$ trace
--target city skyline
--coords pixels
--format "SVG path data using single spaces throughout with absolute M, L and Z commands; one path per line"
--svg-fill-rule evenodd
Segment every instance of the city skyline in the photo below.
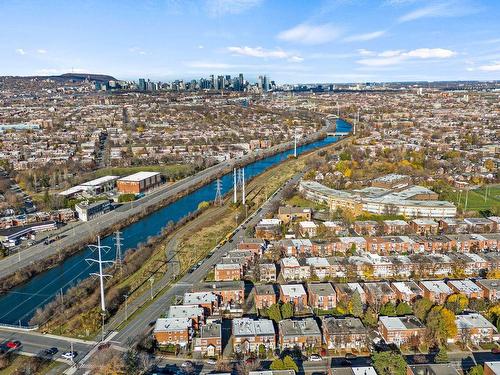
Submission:
M 190 79 L 221 73 L 235 75 L 242 72 L 251 79 L 265 73 L 281 83 L 440 80 L 497 80 L 500 69 L 500 28 L 495 21 L 500 5 L 490 1 L 455 0 L 443 1 L 389 0 L 375 2 L 342 0 L 287 3 L 283 1 L 247 0 L 151 1 L 140 5 L 133 2 L 100 2 L 92 1 L 44 4 L 31 1 L 5 2 L 0 5 L 0 12 L 11 15 L 0 24 L 1 56 L 0 71 L 2 75 L 50 75 L 72 72 L 109 74 L 126 81 L 145 76 L 155 80 Z

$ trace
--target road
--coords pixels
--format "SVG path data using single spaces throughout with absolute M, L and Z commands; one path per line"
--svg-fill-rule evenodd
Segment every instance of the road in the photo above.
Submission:
M 132 342 L 139 336 L 150 329 L 150 323 L 156 320 L 160 315 L 165 313 L 176 296 L 183 296 L 184 293 L 190 291 L 192 286 L 202 281 L 206 275 L 223 256 L 230 250 L 234 248 L 235 244 L 243 240 L 246 226 L 252 226 L 259 222 L 267 213 L 271 211 L 273 203 L 281 200 L 282 196 L 283 188 L 279 188 L 268 200 L 261 208 L 248 218 L 246 222 L 238 227 L 235 232 L 231 242 L 227 242 L 222 246 L 214 251 L 212 256 L 205 259 L 199 267 L 195 271 L 186 274 L 175 284 L 167 291 L 154 300 L 151 304 L 135 316 L 131 318 L 130 322 L 113 338 L 113 342 L 119 343 L 122 345 L 128 345 Z M 292 185 L 297 184 L 301 176 L 296 174 L 286 185 Z
M 118 208 L 89 222 L 76 224 L 64 231 L 59 232 L 60 239 L 56 240 L 48 245 L 40 243 L 30 247 L 17 254 L 11 255 L 0 260 L 0 279 L 8 276 L 29 265 L 53 255 L 57 254 L 64 249 L 72 246 L 83 241 L 90 243 L 94 242 L 97 235 L 132 216 L 137 215 L 167 199 L 172 198 L 199 184 L 205 180 L 212 179 L 224 172 L 230 171 L 237 165 L 246 164 L 265 153 L 265 155 L 272 155 L 294 146 L 292 141 L 269 148 L 264 151 L 253 152 L 241 158 L 228 160 L 201 171 L 194 175 L 169 185 L 164 185 L 156 189 L 137 201 L 123 204 Z M 324 130 L 304 139 L 302 143 L 309 143 Z

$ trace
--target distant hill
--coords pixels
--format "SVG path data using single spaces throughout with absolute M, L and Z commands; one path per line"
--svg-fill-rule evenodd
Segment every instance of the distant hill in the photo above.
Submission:
M 67 73 L 57 76 L 50 76 L 46 78 L 48 78 L 56 80 L 67 81 L 82 81 L 87 79 L 91 81 L 107 82 L 111 80 L 117 80 L 112 76 L 100 74 L 95 74 L 73 73 Z

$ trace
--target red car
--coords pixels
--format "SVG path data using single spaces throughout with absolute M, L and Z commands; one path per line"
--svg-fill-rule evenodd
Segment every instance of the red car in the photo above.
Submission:
M 8 341 L 6 344 L 6 346 L 10 349 L 17 349 L 21 346 L 21 342 L 19 341 Z

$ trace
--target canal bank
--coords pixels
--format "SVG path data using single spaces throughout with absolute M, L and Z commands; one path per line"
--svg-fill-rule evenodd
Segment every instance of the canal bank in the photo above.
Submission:
M 88 277 L 89 273 L 96 270 L 85 262 L 85 258 L 93 257 L 89 249 L 84 249 L 66 259 L 58 265 L 33 277 L 27 282 L 12 289 L 0 298 L 0 322 L 4 323 L 17 324 L 20 320 L 23 325 L 29 321 L 37 308 L 45 304 L 55 296 Z M 176 222 L 189 213 L 196 210 L 200 202 L 213 200 L 215 193 L 215 182 L 212 182 L 156 211 L 123 229 L 122 251 L 136 248 L 139 243 L 147 241 L 148 237 L 156 235 L 171 221 Z M 293 154 L 293 150 L 287 150 L 248 164 L 245 168 L 246 177 L 250 178 L 259 174 L 270 167 L 283 161 Z M 298 154 L 334 143 L 339 139 L 336 137 L 328 137 L 297 148 Z M 232 187 L 232 173 L 227 173 L 221 177 L 222 185 L 222 193 L 227 193 Z M 337 131 L 350 131 L 350 125 L 343 120 L 337 120 Z M 110 236 L 103 239 L 103 244 L 113 247 L 113 240 Z M 114 251 L 110 251 L 106 256 L 107 259 L 115 259 Z

